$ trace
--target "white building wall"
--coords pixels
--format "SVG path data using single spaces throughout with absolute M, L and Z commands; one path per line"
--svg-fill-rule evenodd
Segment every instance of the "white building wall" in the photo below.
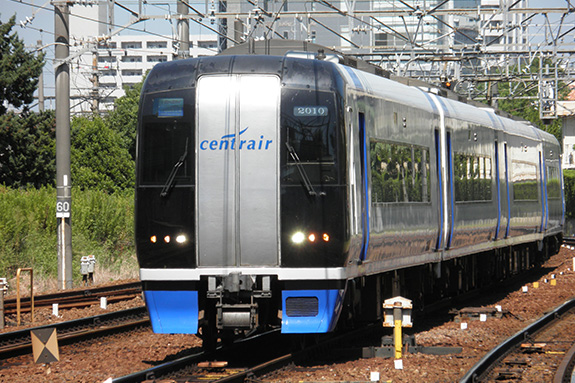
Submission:
M 160 36 L 153 34 L 119 34 L 103 39 L 112 33 L 113 11 L 108 8 L 108 2 L 95 0 L 94 5 L 71 5 L 70 28 L 70 54 L 73 58 L 70 62 L 70 78 L 71 114 L 93 114 L 94 99 L 98 99 L 98 112 L 105 112 L 112 109 L 116 99 L 125 95 L 124 88 L 132 86 L 142 81 L 145 74 L 158 63 L 173 60 L 177 53 L 172 44 L 172 36 Z M 211 33 L 190 36 L 190 57 L 210 56 L 217 54 L 217 36 Z M 101 40 L 97 47 L 94 42 Z
M 487 51 L 501 51 L 503 49 L 507 51 L 523 50 L 527 39 L 526 32 L 527 27 L 521 24 L 525 18 L 525 14 L 508 12 L 506 11 L 513 3 L 515 8 L 526 8 L 527 4 L 527 0 L 522 0 L 516 3 L 516 0 L 481 0 L 481 9 L 492 9 L 494 13 L 490 15 L 483 15 L 481 18 L 481 31 L 484 33 L 482 37 Z M 498 39 L 498 43 L 491 43 L 492 41 Z
M 575 169 L 575 101 L 558 101 L 558 115 L 562 118 L 563 122 L 562 130 L 563 134 L 563 143 L 562 166 L 565 169 Z
M 177 53 L 172 47 L 172 39 L 149 35 L 123 35 L 116 36 L 109 41 L 108 46 L 98 50 L 98 67 L 101 101 L 100 110 L 109 110 L 113 108 L 113 103 L 115 99 L 124 95 L 124 87 L 134 85 L 142 81 L 145 74 L 160 62 L 172 61 Z M 217 40 L 215 35 L 190 35 L 190 57 L 210 56 L 217 54 Z

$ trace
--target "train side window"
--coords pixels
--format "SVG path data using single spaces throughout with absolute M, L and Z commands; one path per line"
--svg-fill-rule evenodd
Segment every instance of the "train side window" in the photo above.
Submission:
M 462 153 L 454 153 L 454 178 L 455 202 L 480 201 L 488 201 L 492 200 L 492 166 L 491 157 Z
M 372 140 L 370 144 L 371 184 L 371 203 L 412 202 L 430 202 L 430 158 L 428 149 L 411 145 Z
M 537 171 L 537 165 L 532 163 L 521 161 L 512 161 L 512 172 L 513 199 L 517 201 L 538 201 Z

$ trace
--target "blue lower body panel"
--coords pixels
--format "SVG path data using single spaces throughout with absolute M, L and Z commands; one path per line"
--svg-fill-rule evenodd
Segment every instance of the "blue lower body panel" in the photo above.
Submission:
M 198 291 L 151 291 L 149 290 L 144 292 L 145 299 L 154 333 L 175 334 L 196 334 L 198 331 L 198 317 L 199 313 L 198 304 Z
M 324 333 L 332 331 L 335 327 L 341 311 L 344 295 L 344 290 L 334 289 L 332 290 L 286 290 L 282 291 L 282 323 L 281 332 L 286 334 L 307 333 Z

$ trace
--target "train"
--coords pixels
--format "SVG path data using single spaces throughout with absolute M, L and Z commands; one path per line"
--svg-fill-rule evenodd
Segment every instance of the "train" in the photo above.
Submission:
M 383 300 L 400 296 L 413 300 L 414 310 L 434 301 L 499 282 L 540 264 L 560 249 L 565 212 L 560 146 L 555 137 L 526 122 L 506 117 L 487 106 L 479 106 L 446 96 L 439 88 L 407 85 L 375 70 L 367 70 L 337 54 L 328 54 L 321 49 L 302 52 L 286 50 L 283 54 L 231 53 L 159 63 L 147 76 L 141 92 L 137 131 L 135 210 L 136 249 L 145 300 L 154 333 L 199 334 L 206 346 L 269 329 L 279 329 L 282 334 L 321 334 L 383 318 Z

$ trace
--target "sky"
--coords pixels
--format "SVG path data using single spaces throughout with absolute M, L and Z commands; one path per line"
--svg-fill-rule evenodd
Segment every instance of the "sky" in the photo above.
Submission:
M 41 40 L 46 54 L 47 64 L 45 70 L 45 92 L 48 96 L 53 93 L 53 73 L 51 61 L 54 57 L 54 37 L 53 33 L 54 23 L 53 6 L 49 0 L 1 0 L 0 19 L 2 23 L 7 22 L 12 15 L 16 14 L 16 25 L 13 29 L 25 43 L 29 50 L 35 49 L 38 40 Z M 170 22 L 162 19 L 137 23 L 133 28 L 171 36 L 175 27 Z M 163 3 L 149 0 L 142 13 L 150 15 L 160 15 L 176 11 L 176 0 L 170 0 Z M 528 5 L 533 8 L 543 8 L 566 7 L 568 0 L 531 0 Z M 116 24 L 125 24 L 130 20 L 130 13 L 116 5 L 115 12 Z M 205 7 L 206 0 L 189 0 L 190 5 L 202 11 Z M 118 1 L 123 5 L 134 10 L 138 11 L 138 2 L 134 0 Z M 200 31 L 196 24 L 190 22 L 190 34 L 199 33 Z M 575 23 L 575 13 L 568 16 L 571 26 Z M 202 28 L 202 33 L 208 33 L 206 29 Z M 126 32 L 132 34 L 137 33 L 131 30 Z M 536 21 L 539 25 L 543 20 L 542 20 Z M 575 0 L 570 0 L 574 6 Z M 575 37 L 575 31 L 570 34 Z
M 42 41 L 42 48 L 46 55 L 46 64 L 44 70 L 44 89 L 46 97 L 46 108 L 51 110 L 55 107 L 51 98 L 54 94 L 54 72 L 52 64 L 54 57 L 54 7 L 50 0 L 0 0 L 0 21 L 5 24 L 14 14 L 16 23 L 12 31 L 17 33 L 20 39 L 23 39 L 27 49 L 32 51 L 38 48 L 38 40 Z M 145 33 L 145 31 L 171 36 L 174 30 L 174 25 L 169 21 L 161 19 L 137 23 L 124 33 L 130 34 Z M 149 1 L 143 10 L 143 14 L 154 15 L 161 15 L 176 12 L 176 0 L 169 0 L 162 3 Z M 115 24 L 124 25 L 130 21 L 132 15 L 127 11 L 117 6 L 115 6 Z M 138 12 L 138 0 L 122 0 L 119 3 Z M 211 33 L 207 29 L 196 26 L 198 24 L 190 23 L 190 33 Z M 198 9 L 204 9 L 206 0 L 189 0 L 189 4 Z M 78 2 L 86 2 L 91 0 L 78 0 Z

